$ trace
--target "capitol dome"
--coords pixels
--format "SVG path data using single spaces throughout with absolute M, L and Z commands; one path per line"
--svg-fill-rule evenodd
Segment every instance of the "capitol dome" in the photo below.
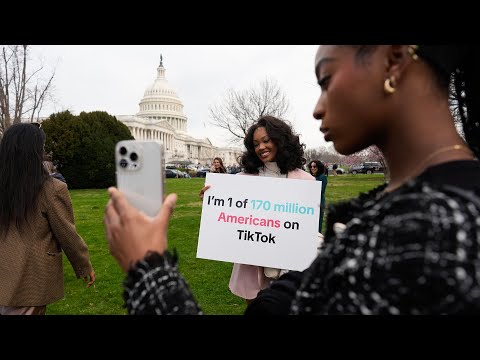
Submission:
M 157 70 L 157 77 L 152 84 L 145 90 L 144 95 L 139 104 L 140 110 L 136 115 L 153 120 L 166 121 L 177 130 L 183 132 L 187 132 L 187 118 L 183 113 L 183 105 L 174 88 L 170 85 L 165 76 L 165 69 L 163 66 L 163 59 L 161 55 L 160 60 L 160 64 Z
M 175 90 L 166 79 L 162 56 L 160 56 L 160 63 L 157 69 L 157 76 L 151 85 L 147 87 L 139 104 L 139 112 L 134 115 L 116 115 L 117 119 L 127 126 L 131 134 L 136 140 L 147 141 L 154 141 L 163 144 L 165 161 L 180 165 L 190 164 L 210 166 L 212 159 L 217 156 L 221 157 L 225 165 L 237 164 L 237 159 L 242 153 L 241 149 L 226 147 L 215 147 L 208 138 L 195 138 L 187 133 L 187 118 L 183 112 L 183 104 Z

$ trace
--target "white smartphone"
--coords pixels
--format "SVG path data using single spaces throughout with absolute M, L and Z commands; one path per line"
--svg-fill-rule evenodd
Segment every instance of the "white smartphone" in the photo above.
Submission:
M 117 143 L 115 149 L 115 155 L 117 187 L 126 197 L 129 203 L 149 216 L 154 217 L 159 211 L 162 204 L 164 192 L 164 158 L 163 145 L 159 143 L 150 141 L 123 140 Z

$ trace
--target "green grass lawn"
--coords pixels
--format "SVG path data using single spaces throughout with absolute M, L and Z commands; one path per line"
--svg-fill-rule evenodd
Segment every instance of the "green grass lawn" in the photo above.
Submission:
M 123 306 L 121 283 L 125 276 L 109 252 L 105 237 L 103 223 L 104 209 L 108 199 L 106 190 L 70 190 L 73 203 L 77 230 L 88 244 L 97 279 L 94 287 L 87 288 L 84 282 L 76 278 L 68 261 L 64 255 L 65 282 L 65 298 L 47 307 L 47 314 L 127 314 Z M 169 248 L 178 250 L 180 270 L 186 279 L 205 314 L 218 315 L 242 314 L 246 306 L 245 301 L 229 293 L 228 284 L 233 264 L 195 258 L 196 253 L 201 211 L 201 204 L 198 193 L 204 183 L 204 179 L 167 179 L 167 192 L 174 192 L 178 194 L 177 205 L 169 229 Z M 349 175 L 329 176 L 326 192 L 326 202 L 331 203 L 348 199 L 375 187 L 383 182 L 383 174 L 363 175 Z

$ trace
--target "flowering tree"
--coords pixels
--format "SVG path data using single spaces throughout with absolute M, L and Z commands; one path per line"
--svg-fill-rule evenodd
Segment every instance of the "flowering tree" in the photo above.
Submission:
M 380 162 L 384 170 L 384 173 L 385 179 L 389 179 L 389 172 L 388 167 L 383 154 L 380 149 L 376 146 L 372 146 L 368 148 L 365 151 L 370 160 Z
M 350 167 L 354 165 L 357 165 L 367 160 L 366 159 L 366 158 L 362 150 L 362 152 L 357 153 L 343 157 L 342 162 L 343 165 L 346 166 Z
M 384 169 L 385 178 L 388 179 L 389 175 L 388 168 L 383 154 L 377 146 L 373 146 L 353 154 L 347 156 L 343 156 L 326 146 L 315 149 L 307 149 L 305 152 L 305 156 L 307 160 L 307 163 L 313 160 L 320 160 L 327 164 L 337 164 L 346 167 L 350 167 L 354 165 L 358 165 L 364 162 L 371 161 L 376 161 L 380 163 Z

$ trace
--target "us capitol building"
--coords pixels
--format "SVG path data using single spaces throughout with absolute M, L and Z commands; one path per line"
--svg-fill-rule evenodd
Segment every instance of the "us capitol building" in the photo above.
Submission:
M 183 104 L 173 87 L 166 80 L 162 57 L 160 57 L 160 64 L 157 70 L 158 74 L 152 85 L 147 88 L 139 104 L 139 112 L 135 115 L 116 115 L 117 119 L 126 125 L 135 139 L 162 142 L 164 146 L 166 163 L 174 163 L 210 165 L 214 157 L 221 157 L 225 166 L 237 164 L 236 160 L 242 153 L 241 149 L 230 147 L 215 147 L 208 138 L 198 139 L 189 135 L 187 131 L 187 118 L 183 112 Z

